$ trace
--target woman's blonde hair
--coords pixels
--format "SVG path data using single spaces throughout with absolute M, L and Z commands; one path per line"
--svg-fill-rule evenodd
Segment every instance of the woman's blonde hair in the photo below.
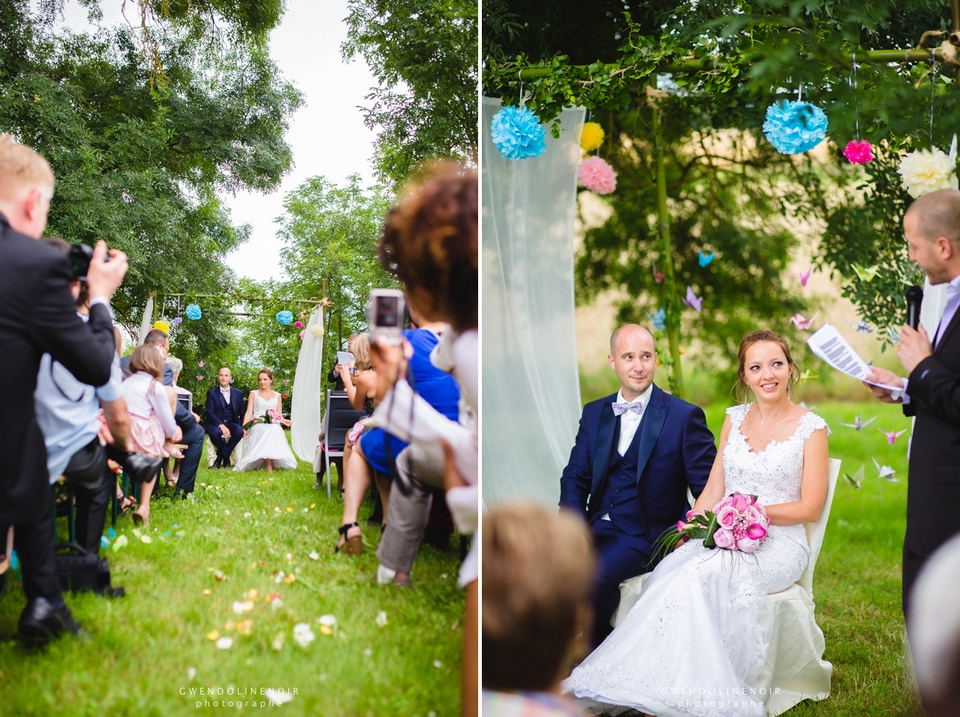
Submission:
M 499 690 L 546 690 L 551 688 L 564 671 L 587 621 L 594 576 L 594 558 L 589 531 L 581 518 L 570 512 L 557 513 L 532 504 L 515 504 L 496 508 L 484 514 L 482 536 L 483 565 L 482 570 L 482 675 L 484 688 Z
M 352 343 L 352 347 L 355 361 L 354 362 L 355 366 L 358 371 L 365 371 L 373 368 L 369 352 L 370 349 L 368 333 L 362 333 L 356 336 Z

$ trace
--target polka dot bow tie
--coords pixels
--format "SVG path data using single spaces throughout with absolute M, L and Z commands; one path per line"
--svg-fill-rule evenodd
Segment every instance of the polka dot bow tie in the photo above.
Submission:
M 643 405 L 639 400 L 634 402 L 614 402 L 612 405 L 615 416 L 619 416 L 627 411 L 631 411 L 638 415 L 642 415 Z

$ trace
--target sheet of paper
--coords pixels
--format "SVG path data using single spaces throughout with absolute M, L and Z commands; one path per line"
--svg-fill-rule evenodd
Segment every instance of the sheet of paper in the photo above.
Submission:
M 848 343 L 832 324 L 825 324 L 807 340 L 807 344 L 813 353 L 831 367 L 858 380 L 892 391 L 902 390 L 898 387 L 891 386 L 867 380 L 871 369 Z
M 349 352 L 343 352 L 337 351 L 337 363 L 346 366 L 354 361 L 354 355 Z

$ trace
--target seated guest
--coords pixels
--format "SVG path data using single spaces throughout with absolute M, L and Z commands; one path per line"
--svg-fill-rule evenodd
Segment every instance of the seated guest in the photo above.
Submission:
M 335 370 L 343 384 L 351 405 L 356 410 L 364 410 L 369 418 L 374 409 L 374 397 L 376 386 L 376 375 L 369 356 L 369 336 L 365 333 L 352 335 L 348 347 L 355 358 L 350 366 L 336 365 Z M 352 452 L 363 431 L 363 425 L 366 421 L 366 417 L 359 420 L 345 436 L 344 453 L 342 464 L 342 470 L 338 480 L 338 487 L 343 495 L 344 475 Z M 361 493 L 361 498 L 369 485 L 369 480 Z
M 243 395 L 239 389 L 231 387 L 232 373 L 229 368 L 223 367 L 218 374 L 218 386 L 210 388 L 206 395 L 206 430 L 217 451 L 217 458 L 212 468 L 218 468 L 231 465 L 230 458 L 234 449 L 244 436 L 241 423 L 245 410 Z
M 129 364 L 132 375 L 123 382 L 122 387 L 130 415 L 131 424 L 130 445 L 136 450 L 163 458 L 173 455 L 175 450 L 164 439 L 175 442 L 181 438 L 183 432 L 174 419 L 175 398 L 171 398 L 160 381 L 163 375 L 163 364 L 160 352 L 153 346 L 144 344 L 134 350 Z M 156 478 L 142 485 L 140 506 L 133 514 L 134 523 L 149 525 L 150 499 L 156 482 Z
M 389 515 L 390 477 L 394 474 L 393 465 L 408 444 L 380 428 L 365 428 L 345 467 L 344 513 L 340 532 L 349 548 L 345 552 L 357 554 L 361 551 L 361 532 L 357 520 L 360 504 L 370 482 L 370 469 L 374 470 L 385 516 Z M 422 328 L 403 331 L 404 337 L 412 349 L 409 367 L 410 376 L 424 400 L 446 418 L 457 421 L 459 392 L 454 378 L 432 365 L 429 355 L 439 341 L 439 333 L 447 326 L 441 322 L 426 323 L 411 306 L 411 316 Z M 409 579 L 397 583 L 409 587 Z M 384 537 L 389 539 L 389 528 Z
M 482 641 L 482 714 L 486 717 L 521 714 L 525 717 L 582 717 L 574 702 L 561 696 L 560 681 L 568 672 L 573 658 L 585 652 L 584 632 L 589 618 L 594 565 L 590 534 L 582 520 L 571 512 L 556 513 L 531 504 L 514 504 L 493 509 L 484 515 L 482 535 L 483 552 Z

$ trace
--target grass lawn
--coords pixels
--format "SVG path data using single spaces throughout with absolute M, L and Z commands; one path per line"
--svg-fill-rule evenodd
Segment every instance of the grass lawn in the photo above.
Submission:
M 455 535 L 448 553 L 423 546 L 414 567 L 412 592 L 375 582 L 377 528 L 364 529 L 364 553 L 360 558 L 333 554 L 343 504 L 339 499 L 311 489 L 315 477 L 307 463 L 292 471 L 241 473 L 207 470 L 203 460 L 193 500 L 170 501 L 171 488 L 153 501 L 150 528 L 136 532 L 128 514 L 117 522 L 116 534 L 128 544 L 101 552 L 109 556 L 113 584 L 127 589 L 125 598 L 109 599 L 88 594 L 66 596 L 75 617 L 93 637 L 87 643 L 68 637 L 35 654 L 24 650 L 15 639 L 17 619 L 24 604 L 19 578 L 11 577 L 0 600 L 0 715 L 156 715 L 258 713 L 271 707 L 262 690 L 279 687 L 293 695 L 283 712 L 292 715 L 440 717 L 458 715 L 464 593 L 456 586 L 460 562 Z M 316 639 L 301 647 L 294 638 L 294 625 L 306 622 Z M 249 599 L 251 590 L 258 591 L 249 612 L 236 613 L 234 604 Z M 337 622 L 329 636 L 317 619 L 333 615 Z M 229 649 L 218 648 L 212 631 L 233 639 Z M 265 599 L 271 592 L 282 596 L 281 606 Z M 361 512 L 361 524 L 372 510 L 368 501 Z M 297 580 L 284 582 L 279 571 Z
M 861 403 L 823 403 L 813 409 L 827 421 L 833 433 L 829 439 L 831 457 L 842 459 L 841 473 L 852 474 L 865 464 L 863 486 L 856 490 L 840 476 L 814 580 L 814 596 L 817 622 L 825 634 L 826 646 L 824 658 L 833 664 L 831 697 L 821 702 L 806 701 L 785 714 L 793 716 L 920 715 L 920 703 L 913 686 L 900 601 L 901 548 L 905 525 L 908 431 L 891 446 L 877 428 L 895 432 L 911 426 L 897 406 L 865 401 Z M 707 411 L 708 425 L 718 435 L 723 418 L 723 406 L 711 406 Z M 897 484 L 881 480 L 871 458 L 896 470 Z M 865 420 L 877 416 L 861 433 L 840 424 L 851 423 L 859 411 Z

